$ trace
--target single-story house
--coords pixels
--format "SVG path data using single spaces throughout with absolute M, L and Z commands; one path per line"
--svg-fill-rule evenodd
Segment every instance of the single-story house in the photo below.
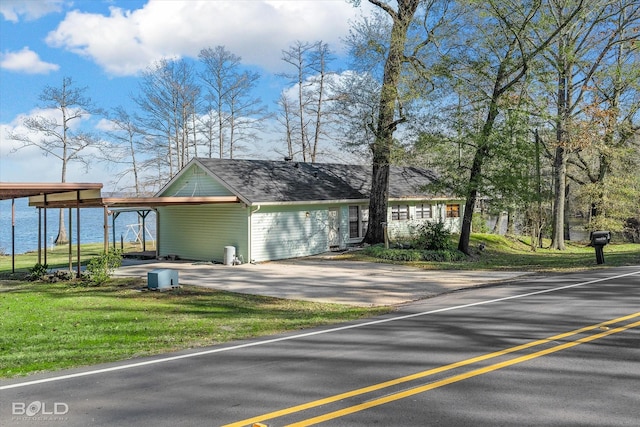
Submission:
M 362 165 L 324 164 L 282 161 L 196 158 L 190 161 L 155 197 L 206 197 L 210 200 L 218 195 L 223 202 L 197 205 L 170 205 L 157 207 L 157 256 L 177 255 L 181 259 L 216 261 L 223 261 L 229 247 L 234 247 L 236 256 L 243 262 L 258 262 L 312 255 L 361 243 L 367 228 L 371 167 Z M 411 227 L 423 221 L 443 220 L 452 231 L 459 231 L 463 205 L 462 200 L 445 196 L 435 197 L 423 188 L 437 177 L 430 171 L 418 168 L 392 166 L 390 173 L 389 204 L 387 227 L 392 239 L 408 233 Z

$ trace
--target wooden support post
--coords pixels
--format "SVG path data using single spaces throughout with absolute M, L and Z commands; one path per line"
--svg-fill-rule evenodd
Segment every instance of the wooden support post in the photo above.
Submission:
M 76 216 L 77 220 L 76 222 L 77 230 L 76 228 L 77 238 L 77 278 L 81 278 L 81 243 L 80 232 L 81 228 L 80 225 L 80 199 L 81 197 L 79 189 L 77 192 L 76 207 Z

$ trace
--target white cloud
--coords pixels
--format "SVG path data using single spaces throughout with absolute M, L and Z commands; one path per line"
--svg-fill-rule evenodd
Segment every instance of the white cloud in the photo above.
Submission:
M 61 12 L 64 0 L 2 0 L 0 3 L 0 14 L 2 14 L 5 20 L 12 22 L 18 22 L 22 16 L 27 20 L 35 20 L 50 13 Z
M 0 55 L 0 68 L 15 72 L 23 72 L 29 74 L 46 74 L 59 69 L 58 65 L 42 61 L 39 57 L 37 53 L 29 49 L 29 47 L 25 47 L 21 50 L 16 52 L 6 52 Z
M 98 121 L 99 122 L 95 125 L 96 130 L 107 132 L 118 130 L 118 129 L 114 122 L 108 119 L 103 118 Z
M 348 33 L 349 21 L 361 13 L 359 9 L 342 0 L 293 1 L 246 0 L 226 1 L 172 1 L 150 0 L 144 7 L 133 11 L 112 7 L 109 16 L 78 11 L 71 11 L 54 31 L 50 32 L 46 40 L 51 46 L 64 48 L 90 58 L 110 73 L 116 75 L 131 75 L 143 69 L 154 61 L 164 57 L 196 56 L 202 48 L 223 45 L 232 52 L 242 57 L 244 63 L 258 65 L 270 70 L 282 68 L 281 52 L 297 40 L 306 41 L 324 40 L 334 50 L 339 48 L 341 37 Z

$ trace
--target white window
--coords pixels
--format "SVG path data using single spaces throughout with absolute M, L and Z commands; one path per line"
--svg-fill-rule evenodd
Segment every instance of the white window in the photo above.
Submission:
M 432 209 L 431 205 L 427 204 L 418 204 L 415 208 L 415 219 L 428 219 L 432 218 Z
M 394 205 L 396 206 L 392 206 L 392 220 L 408 220 L 409 218 L 409 209 L 408 205 Z
M 349 206 L 349 238 L 359 238 L 363 237 L 366 232 L 368 225 L 368 208 L 361 206 Z
M 446 217 L 449 218 L 455 218 L 460 217 L 460 205 L 458 204 L 447 204 L 446 207 Z

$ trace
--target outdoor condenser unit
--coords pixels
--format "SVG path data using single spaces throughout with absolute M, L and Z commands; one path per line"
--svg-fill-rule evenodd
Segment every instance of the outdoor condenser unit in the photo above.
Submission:
M 175 288 L 179 287 L 178 280 L 178 271 L 170 269 L 156 269 L 149 271 L 147 276 L 148 286 L 149 289 L 154 289 L 159 290 Z

